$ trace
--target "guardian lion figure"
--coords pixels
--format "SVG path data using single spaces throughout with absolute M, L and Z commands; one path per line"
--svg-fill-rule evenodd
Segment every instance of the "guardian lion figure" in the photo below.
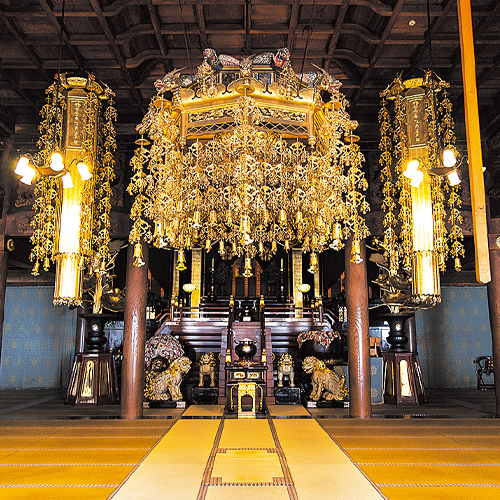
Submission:
M 312 374 L 312 381 L 313 389 L 309 399 L 314 401 L 318 401 L 322 398 L 328 401 L 333 400 L 339 401 L 345 399 L 348 393 L 345 383 L 345 376 L 340 377 L 333 371 L 326 367 L 325 363 L 313 356 L 308 356 L 303 360 L 302 367 L 304 372 L 308 374 Z
M 156 376 L 154 380 L 152 391 L 152 399 L 154 400 L 165 401 L 170 399 L 173 401 L 178 401 L 182 400 L 182 395 L 180 390 L 180 386 L 184 375 L 191 369 L 191 361 L 186 357 L 182 356 L 172 361 L 167 369 Z
M 278 381 L 278 387 L 283 387 L 283 380 L 284 376 L 289 376 L 290 387 L 295 387 L 294 380 L 294 374 L 295 376 L 294 367 L 294 361 L 292 356 L 288 353 L 283 353 L 280 357 L 278 361 L 277 375 Z
M 210 387 L 215 387 L 216 359 L 214 353 L 210 352 L 201 355 L 199 359 L 199 387 L 204 387 L 204 377 L 209 375 L 210 379 Z

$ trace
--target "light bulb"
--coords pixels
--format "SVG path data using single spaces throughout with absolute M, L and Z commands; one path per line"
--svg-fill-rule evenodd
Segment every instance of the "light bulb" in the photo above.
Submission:
M 448 174 L 447 175 L 450 186 L 455 186 L 461 183 L 461 181 L 458 174 L 456 170 L 454 170 Z
M 444 149 L 442 154 L 443 162 L 444 167 L 450 168 L 454 166 L 456 163 L 456 159 L 454 151 L 450 148 L 448 147 Z
M 411 186 L 417 188 L 418 188 L 423 179 L 423 172 L 419 170 L 415 170 L 413 173 L 412 179 L 410 183 Z
M 62 177 L 62 185 L 63 189 L 68 189 L 73 187 L 73 184 L 71 176 L 69 172 L 68 172 L 63 176 Z
M 26 171 L 24 173 L 20 180 L 20 182 L 21 182 L 27 185 L 31 185 L 31 183 L 34 177 L 35 177 L 36 171 L 32 168 L 28 166 Z
M 57 151 L 52 154 L 51 161 L 51 169 L 58 172 L 63 170 L 64 169 L 64 165 L 62 157 L 62 155 L 58 152 Z
M 84 162 L 80 161 L 79 161 L 76 166 L 79 173 L 81 177 L 82 181 L 84 181 L 89 180 L 92 176 L 92 172 L 91 174 L 88 167 Z
M 17 175 L 21 176 L 25 176 L 28 171 L 28 169 L 32 169 L 29 166 L 29 161 L 28 157 L 24 156 L 21 156 L 16 165 L 14 172 Z
M 406 170 L 403 173 L 406 177 L 412 179 L 419 166 L 419 162 L 417 159 L 413 159 L 408 162 Z

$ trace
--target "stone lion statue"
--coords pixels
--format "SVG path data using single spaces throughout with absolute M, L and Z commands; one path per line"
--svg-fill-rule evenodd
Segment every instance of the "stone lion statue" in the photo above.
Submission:
M 309 399 L 314 401 L 318 401 L 322 398 L 328 401 L 333 400 L 341 401 L 349 394 L 345 382 L 345 376 L 340 377 L 338 374 L 326 367 L 325 363 L 313 356 L 308 356 L 303 360 L 302 367 L 304 372 L 308 374 L 312 374 L 312 381 L 313 389 Z
M 204 377 L 209 375 L 210 379 L 210 387 L 215 387 L 216 358 L 213 352 L 209 352 L 201 355 L 199 359 L 199 387 L 204 387 Z
M 147 373 L 146 377 L 145 392 L 145 396 L 149 399 L 157 401 L 165 401 L 170 399 L 173 401 L 178 401 L 182 400 L 182 395 L 180 389 L 180 385 L 184 375 L 191 369 L 191 362 L 187 357 L 181 356 L 172 361 L 166 370 L 159 372 L 151 371 Z
M 279 357 L 277 371 L 278 387 L 283 387 L 283 380 L 284 376 L 288 376 L 290 384 L 290 387 L 295 387 L 294 380 L 295 376 L 294 367 L 294 361 L 292 356 L 288 353 L 284 353 Z

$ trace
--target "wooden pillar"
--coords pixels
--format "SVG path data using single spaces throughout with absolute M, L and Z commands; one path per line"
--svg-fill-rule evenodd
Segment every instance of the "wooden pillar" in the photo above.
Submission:
M 489 251 L 491 270 L 491 281 L 487 284 L 489 314 L 492 339 L 492 351 L 494 366 L 494 378 L 496 406 L 496 417 L 500 417 L 500 221 L 489 219 Z
M 191 278 L 191 283 L 196 286 L 195 290 L 191 294 L 191 307 L 199 307 L 200 303 L 202 289 L 202 249 L 198 248 L 193 248 L 192 251 Z
M 7 273 L 8 251 L 0 251 L 0 361 L 1 359 L 2 344 L 3 330 L 4 312 L 5 302 L 5 297 L 7 277 Z
M 470 0 L 457 0 L 459 25 L 464 96 L 465 118 L 469 167 L 470 187 L 474 235 L 476 270 L 476 280 L 481 283 L 488 283 L 491 279 L 488 243 L 488 232 L 484 182 L 482 168 L 483 167 L 482 158 L 480 130 L 478 108 L 475 59 L 471 7 Z
M 4 192 L 1 200 L 3 204 L 0 208 L 0 361 L 1 359 L 4 313 L 5 301 L 5 295 L 7 279 L 7 271 L 8 253 L 6 250 L 6 224 L 7 214 L 9 210 L 9 201 L 13 184 L 13 178 L 16 176 L 12 173 L 16 162 L 13 159 L 13 143 L 11 139 L 7 139 L 4 149 L 0 158 L 0 189 Z
M 146 312 L 148 285 L 148 273 L 149 249 L 147 244 L 142 242 L 143 258 L 146 264 L 141 267 L 134 267 L 133 262 L 133 245 L 129 244 L 127 256 L 126 291 L 124 317 L 124 329 L 122 375 L 121 400 L 121 418 L 129 420 L 140 418 L 143 414 L 143 397 L 145 350 L 146 322 Z
M 180 280 L 179 271 L 177 268 L 178 250 L 173 250 L 173 267 L 172 274 L 173 272 L 172 285 L 172 296 L 176 298 L 178 301 L 180 290 Z
M 86 310 L 82 307 L 77 307 L 77 324 L 76 328 L 75 349 L 75 354 L 82 353 L 86 352 L 85 351 L 86 323 L 86 320 L 81 316 Z
M 346 242 L 345 253 L 346 285 L 346 296 L 348 320 L 347 325 L 348 348 L 349 384 L 349 413 L 351 417 L 363 419 L 371 418 L 371 381 L 369 343 L 368 283 L 367 277 L 366 249 L 364 240 L 360 244 L 362 262 L 358 264 L 351 263 L 351 253 L 352 237 Z
M 292 259 L 292 276 L 293 298 L 295 306 L 299 308 L 303 307 L 303 298 L 302 294 L 297 287 L 302 283 L 302 249 L 291 249 Z

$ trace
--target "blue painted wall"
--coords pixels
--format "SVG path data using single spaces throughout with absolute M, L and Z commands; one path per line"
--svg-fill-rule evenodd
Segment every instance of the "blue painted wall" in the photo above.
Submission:
M 477 287 L 442 287 L 442 302 L 431 309 L 417 311 L 416 318 L 417 339 L 419 356 L 422 368 L 425 386 L 431 389 L 476 388 L 476 366 L 473 361 L 478 356 L 492 355 L 492 347 L 487 298 L 487 289 L 483 286 Z
M 53 287 L 7 287 L 5 315 L 0 371 L 0 388 L 62 388 L 67 386 L 74 354 L 77 310 L 70 311 L 66 306 L 52 306 Z M 476 388 L 475 366 L 473 361 L 476 357 L 492 354 L 486 287 L 442 287 L 442 303 L 429 310 L 417 311 L 416 320 L 418 348 L 426 388 Z
M 76 309 L 71 311 L 65 306 L 53 306 L 53 287 L 29 287 L 7 287 L 0 370 L 0 389 L 55 388 L 62 388 L 67 386 L 74 356 L 77 313 Z

